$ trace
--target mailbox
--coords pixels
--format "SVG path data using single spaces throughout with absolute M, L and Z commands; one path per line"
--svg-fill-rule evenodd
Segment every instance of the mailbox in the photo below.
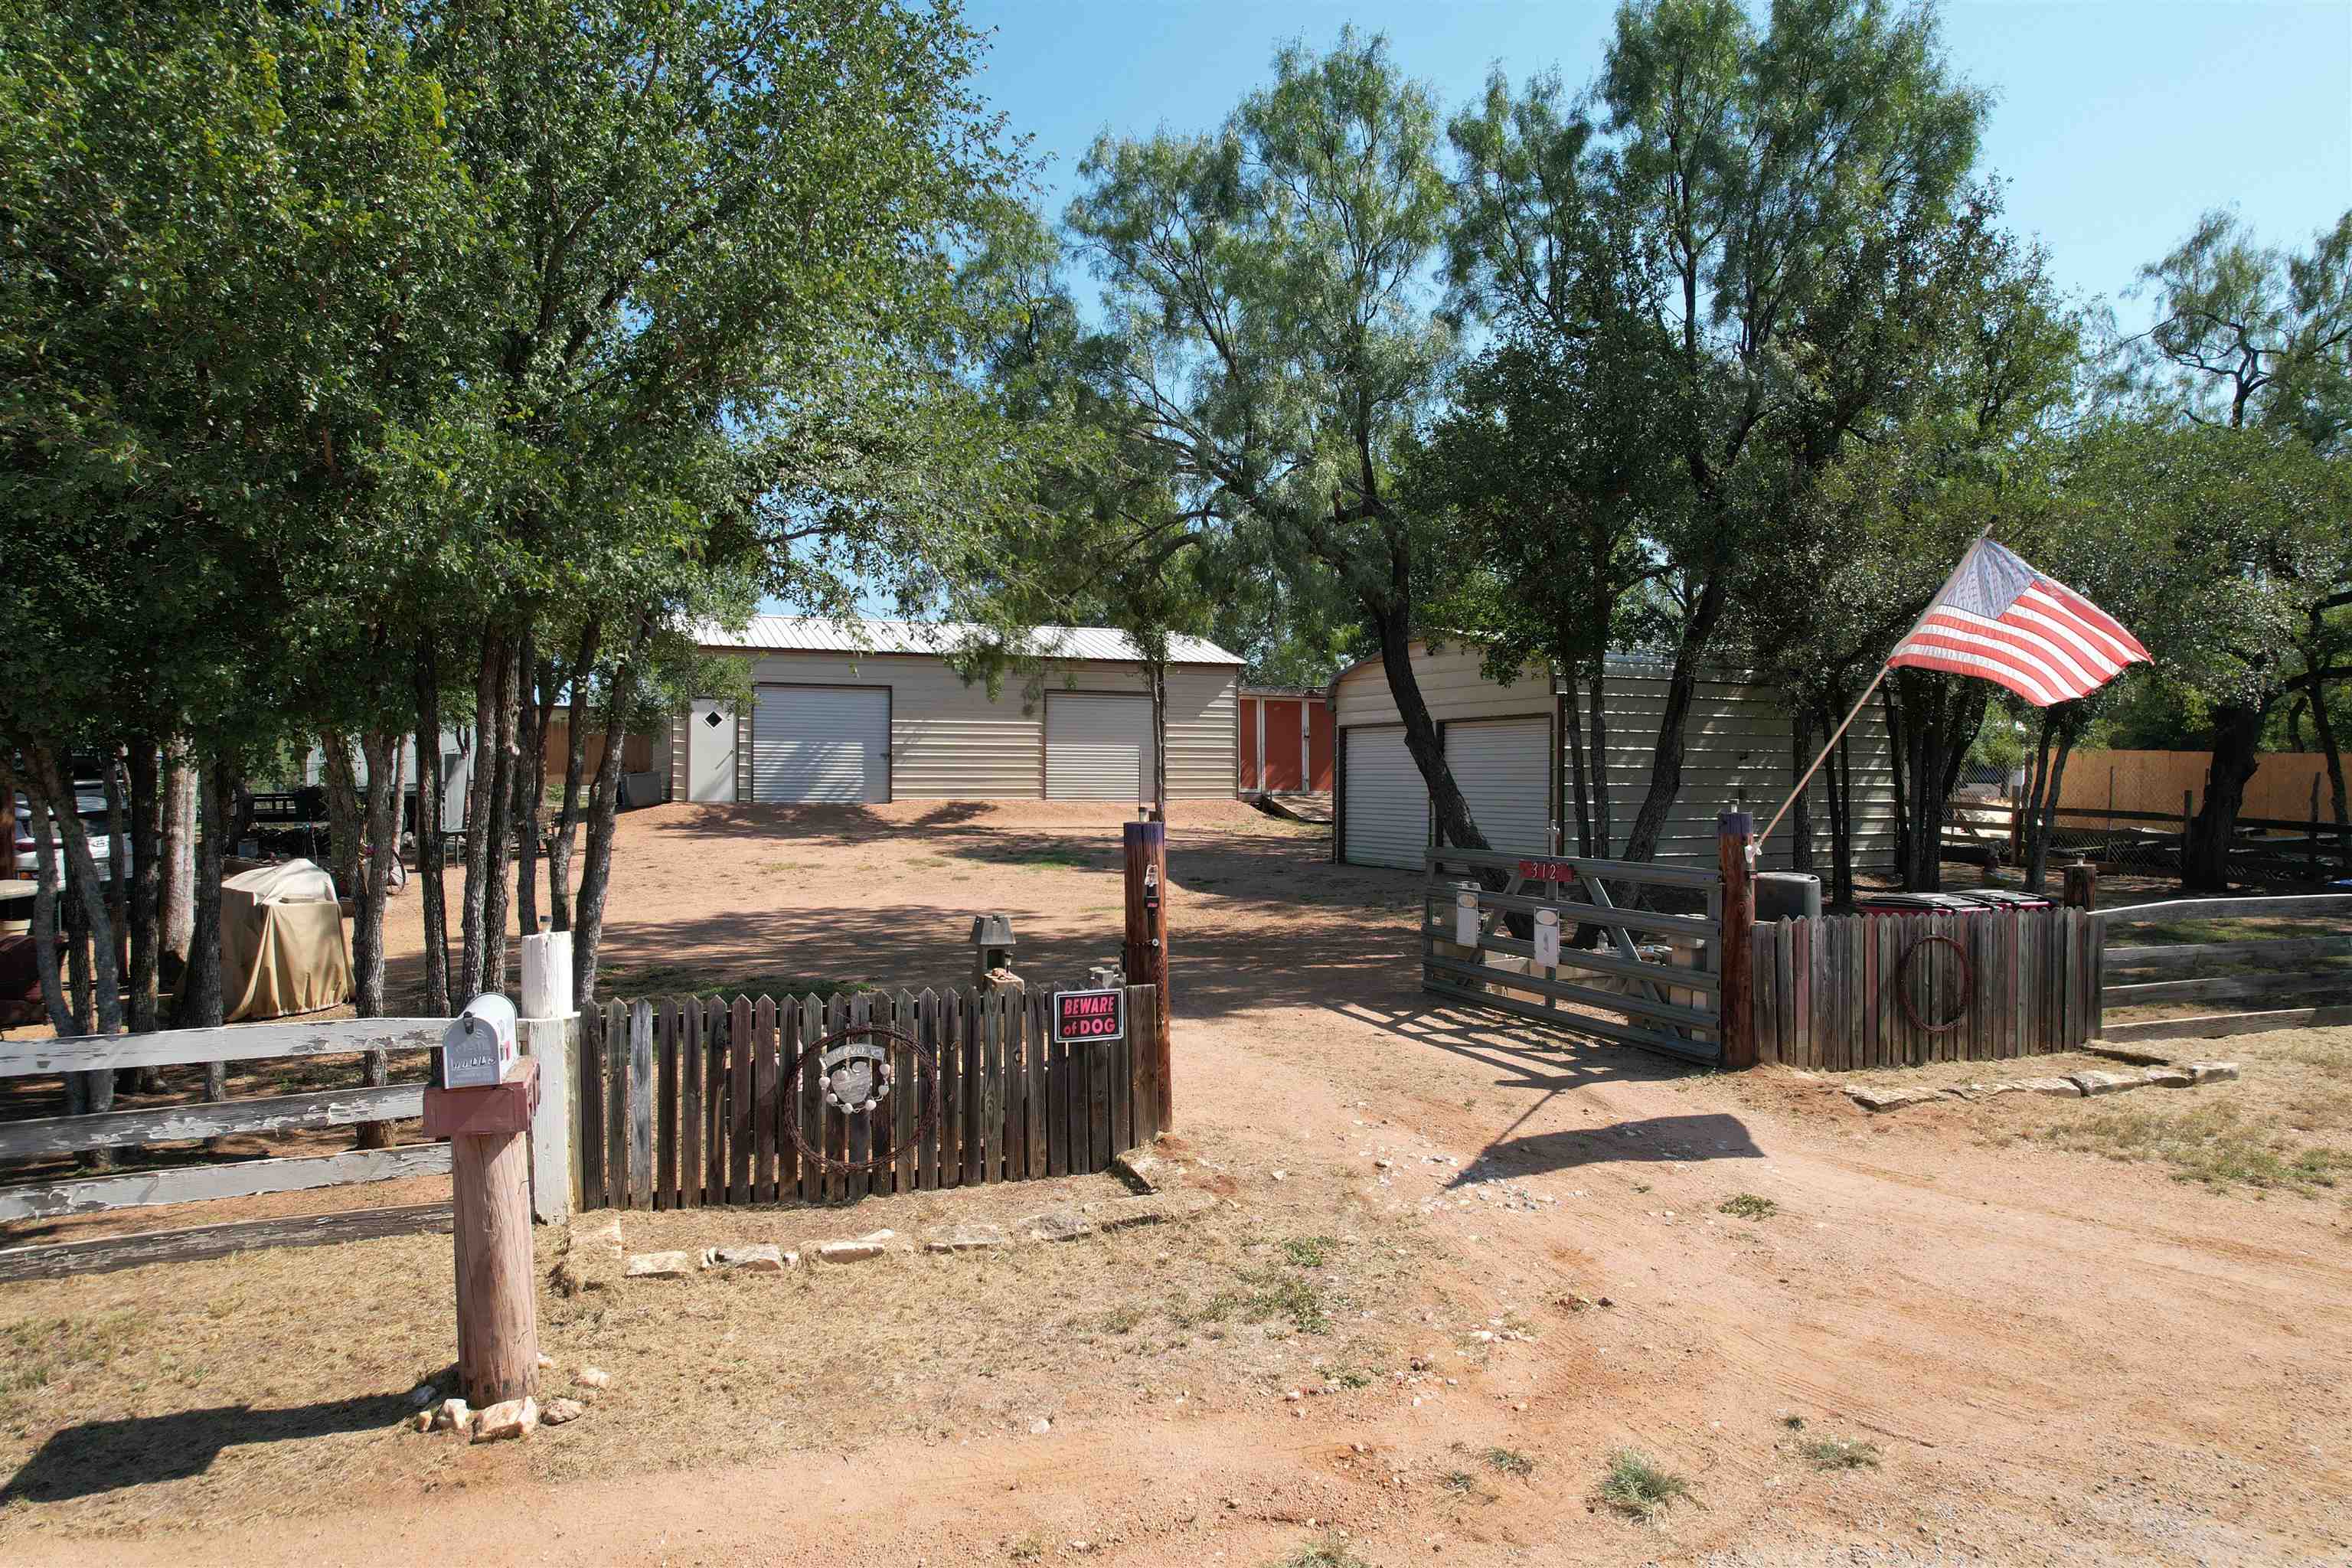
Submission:
M 1480 910 L 1478 894 L 1465 890 L 1455 894 L 1455 941 L 1458 945 L 1474 948 L 1480 945 Z
M 502 994 L 492 993 L 476 996 L 443 1032 L 444 1084 L 452 1089 L 498 1084 L 507 1078 L 517 1058 L 516 1010 L 513 1004 Z
M 1534 913 L 1533 939 L 1534 961 L 1538 967 L 1555 968 L 1559 966 L 1560 952 L 1560 937 L 1558 911 L 1545 908 Z

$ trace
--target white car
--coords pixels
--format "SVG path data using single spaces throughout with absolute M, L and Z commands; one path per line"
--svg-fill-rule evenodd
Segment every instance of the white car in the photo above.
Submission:
M 77 813 L 85 825 L 93 858 L 103 870 L 110 861 L 111 840 L 109 835 L 106 803 L 102 795 L 78 790 Z M 21 795 L 16 798 L 13 849 L 15 874 L 20 877 L 37 877 L 38 866 L 37 847 L 31 832 L 33 815 L 27 800 Z M 49 828 L 62 877 L 67 864 L 62 833 L 53 822 Z

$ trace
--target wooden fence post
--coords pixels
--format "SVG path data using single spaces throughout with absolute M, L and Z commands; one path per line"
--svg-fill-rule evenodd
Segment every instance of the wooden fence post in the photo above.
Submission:
M 2063 906 L 2088 910 L 2095 908 L 2097 876 L 2095 865 L 2086 859 L 2080 859 L 2063 868 Z
M 518 1045 L 522 1054 L 539 1059 L 541 1092 L 530 1130 L 530 1167 L 533 1217 L 543 1224 L 567 1220 L 579 1201 L 572 1152 L 574 1063 L 578 1053 L 580 1022 L 572 997 L 572 966 L 571 932 L 549 932 L 542 918 L 541 932 L 521 942 L 521 1004 L 518 1024 Z
M 1128 822 L 1124 826 L 1126 944 L 1124 960 L 1129 982 L 1157 988 L 1158 1005 L 1154 1010 L 1154 1037 L 1150 1044 L 1158 1128 L 1162 1131 L 1172 1128 L 1171 1017 L 1166 912 L 1166 830 L 1164 822 Z
M 1727 1069 L 1752 1068 L 1759 1061 L 1752 1005 L 1755 896 L 1752 862 L 1754 837 L 1752 816 L 1745 812 L 1725 812 L 1718 816 L 1718 861 L 1722 880 L 1718 1016 L 1721 1066 Z
M 538 1349 L 530 1195 L 530 1129 L 541 1063 L 528 1058 L 520 1059 L 516 1075 L 500 1083 L 473 1088 L 428 1089 L 424 1095 L 424 1131 L 451 1139 L 458 1366 L 461 1391 L 475 1409 L 523 1397 L 534 1390 Z

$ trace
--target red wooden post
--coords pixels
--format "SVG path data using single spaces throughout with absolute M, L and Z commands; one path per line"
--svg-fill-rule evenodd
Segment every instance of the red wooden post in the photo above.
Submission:
M 1753 819 L 1748 812 L 1725 812 L 1718 816 L 1718 858 L 1722 882 L 1718 1007 L 1721 1066 L 1727 1069 L 1755 1067 L 1759 1058 L 1752 1008 L 1752 971 L 1755 912 L 1754 870 L 1750 861 L 1754 841 Z
M 459 1379 L 463 1394 L 475 1410 L 526 1396 L 534 1389 L 538 1352 L 530 1192 L 529 1131 L 537 1096 L 540 1060 L 524 1057 L 506 1081 L 475 1088 L 425 1089 L 423 1129 L 427 1136 L 451 1138 Z
M 1171 1019 L 1172 1008 L 1169 986 L 1169 958 L 1166 918 L 1166 828 L 1163 821 L 1126 823 L 1124 829 L 1126 938 L 1124 962 L 1130 983 L 1154 985 L 1158 999 L 1151 1051 L 1154 1061 L 1158 1125 L 1163 1131 L 1172 1126 Z

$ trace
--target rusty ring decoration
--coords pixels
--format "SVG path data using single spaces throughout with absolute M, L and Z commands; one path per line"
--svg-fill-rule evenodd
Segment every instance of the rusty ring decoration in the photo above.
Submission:
M 821 1061 L 832 1049 L 855 1038 L 881 1038 L 904 1047 L 911 1056 L 919 1079 L 927 1074 L 929 1082 L 938 1083 L 940 1070 L 937 1053 L 902 1031 L 885 1024 L 850 1025 L 802 1047 L 785 1068 L 778 1080 L 797 1104 L 803 1066 L 813 1053 Z M 823 1150 L 810 1148 L 800 1114 L 791 1114 L 782 1119 L 803 1160 L 830 1171 L 846 1173 L 877 1169 L 894 1163 L 902 1151 L 895 1148 L 885 1155 L 856 1162 L 835 1159 Z M 880 1094 L 872 1096 L 857 1107 L 845 1107 L 829 1094 L 824 1097 L 828 1110 L 843 1115 L 870 1114 L 896 1088 L 887 1061 L 881 1064 Z M 909 1146 L 919 1146 L 937 1120 L 928 1096 L 917 1100 L 917 1119 Z
M 1944 1034 L 1958 1026 L 1967 1017 L 1972 988 L 1972 969 L 1966 952 L 1960 943 L 1948 935 L 1931 934 L 1916 939 L 1898 962 L 1895 983 L 1896 995 L 1906 1019 L 1914 1027 L 1929 1034 Z M 1925 948 L 1936 943 L 1950 948 L 1960 963 L 1960 1005 L 1950 1018 L 1937 1023 L 1923 1020 L 1915 1005 L 1909 987 L 1906 984 L 1913 959 Z

